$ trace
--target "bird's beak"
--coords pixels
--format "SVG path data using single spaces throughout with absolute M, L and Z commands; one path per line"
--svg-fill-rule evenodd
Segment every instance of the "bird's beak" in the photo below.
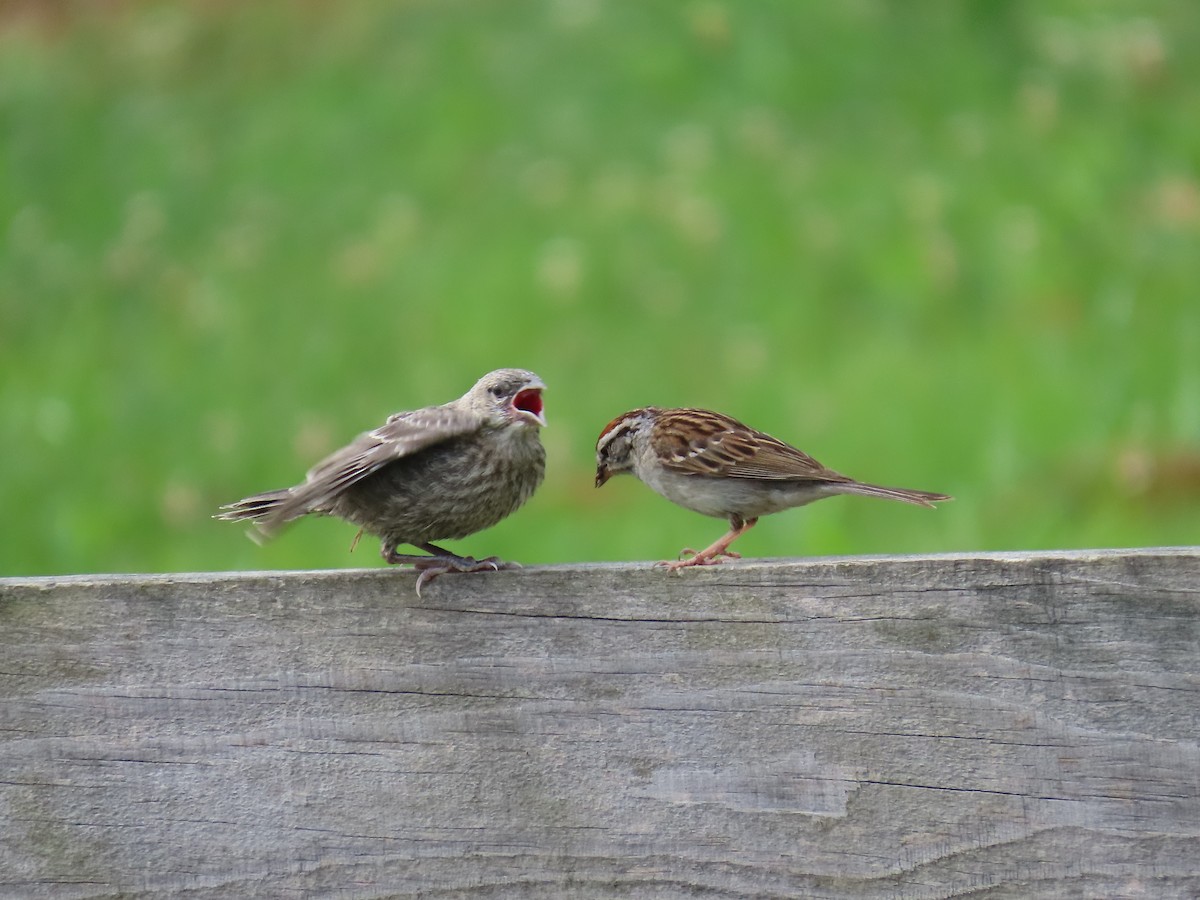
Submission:
M 514 396 L 511 406 L 515 418 L 531 421 L 541 427 L 545 427 L 547 423 L 544 414 L 544 405 L 542 397 L 543 385 L 535 384 L 521 390 Z
M 611 476 L 610 470 L 604 466 L 598 466 L 597 469 L 595 481 L 595 486 L 598 488 L 603 486 L 608 481 Z

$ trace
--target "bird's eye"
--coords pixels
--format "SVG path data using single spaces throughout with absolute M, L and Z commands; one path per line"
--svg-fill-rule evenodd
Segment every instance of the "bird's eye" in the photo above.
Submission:
M 503 397 L 505 393 L 504 389 L 498 386 L 494 386 L 489 388 L 489 393 L 493 396 L 497 398 Z

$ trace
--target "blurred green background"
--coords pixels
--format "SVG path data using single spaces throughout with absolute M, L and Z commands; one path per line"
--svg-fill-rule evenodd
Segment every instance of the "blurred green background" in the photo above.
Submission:
M 498 527 L 450 546 L 530 562 L 667 558 L 719 536 L 724 524 L 675 508 L 630 478 L 592 488 L 594 438 L 612 416 L 639 405 L 703 405 L 734 414 L 862 480 L 950 492 L 959 499 L 935 511 L 845 497 L 767 519 L 738 545 L 747 556 L 1196 544 L 1200 487 L 1200 6 L 1181 2 L 712 2 L 417 0 L 398 4 L 50 2 L 0 3 L 0 455 L 0 574 L 382 565 L 373 540 L 348 553 L 355 528 L 334 520 L 303 521 L 265 549 L 209 516 L 221 502 L 295 482 L 315 460 L 397 410 L 450 400 L 495 366 L 530 367 L 547 381 L 549 475 L 533 502 Z

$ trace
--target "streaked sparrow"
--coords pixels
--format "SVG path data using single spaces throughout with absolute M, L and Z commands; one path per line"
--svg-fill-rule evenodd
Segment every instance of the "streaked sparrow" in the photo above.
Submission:
M 527 501 L 544 478 L 545 454 L 538 432 L 544 426 L 542 382 L 534 373 L 519 369 L 500 369 L 483 376 L 463 397 L 445 404 L 394 414 L 380 427 L 365 433 L 312 468 L 303 483 L 290 488 L 261 493 L 222 507 L 221 520 L 253 520 L 259 541 L 272 537 L 287 523 L 311 513 L 337 516 L 382 539 L 381 554 L 389 564 L 412 564 L 419 572 L 416 590 L 439 574 L 499 569 L 506 564 L 494 557 L 481 560 L 459 556 L 431 542 L 464 537 L 496 524 Z M 408 544 L 432 555 L 398 554 L 399 544 Z
M 601 487 L 613 475 L 630 472 L 655 491 L 680 506 L 705 515 L 728 519 L 730 531 L 702 551 L 683 550 L 680 560 L 658 563 L 673 572 L 689 566 L 714 564 L 739 555 L 727 549 L 734 540 L 754 526 L 759 517 L 839 494 L 852 494 L 897 500 L 924 506 L 953 498 L 945 494 L 886 487 L 859 482 L 828 468 L 800 450 L 725 415 L 702 409 L 664 409 L 648 407 L 624 413 L 606 426 L 598 439 L 596 485 Z

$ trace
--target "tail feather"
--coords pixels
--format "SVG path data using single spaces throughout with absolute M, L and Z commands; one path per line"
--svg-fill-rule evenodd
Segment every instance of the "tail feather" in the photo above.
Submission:
M 895 488 L 859 482 L 852 481 L 838 486 L 838 492 L 850 494 L 896 500 L 926 507 L 933 508 L 935 502 L 953 500 L 952 496 L 946 494 L 909 489 Z
M 282 505 L 291 494 L 287 488 L 254 495 L 220 507 L 222 512 L 213 517 L 221 520 L 230 521 L 257 520 L 267 517 Z
M 292 495 L 290 489 L 280 489 L 257 494 L 220 507 L 221 512 L 213 517 L 219 520 L 228 521 L 252 521 L 257 528 L 249 534 L 256 542 L 261 543 L 273 536 L 285 522 L 278 519 L 277 513 Z

